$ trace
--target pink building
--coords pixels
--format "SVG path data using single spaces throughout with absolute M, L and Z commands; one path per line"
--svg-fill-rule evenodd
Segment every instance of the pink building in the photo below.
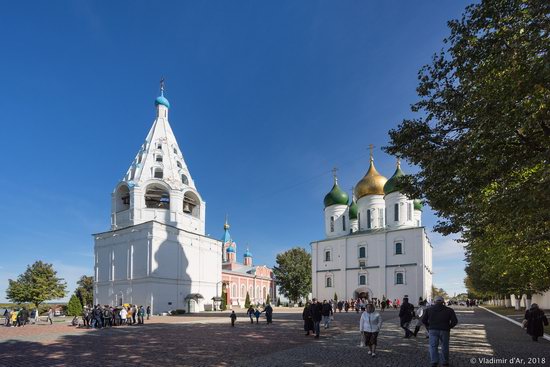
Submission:
M 276 289 L 272 269 L 264 265 L 253 265 L 253 261 L 252 255 L 247 248 L 243 256 L 243 263 L 237 262 L 237 257 L 236 244 L 231 238 L 229 231 L 229 225 L 226 220 L 224 227 L 224 235 L 222 239 L 223 246 L 222 251 L 222 275 L 223 289 L 227 294 L 227 305 L 244 307 L 247 291 L 250 298 L 250 302 L 255 304 L 264 303 L 269 295 L 272 304 L 276 299 Z

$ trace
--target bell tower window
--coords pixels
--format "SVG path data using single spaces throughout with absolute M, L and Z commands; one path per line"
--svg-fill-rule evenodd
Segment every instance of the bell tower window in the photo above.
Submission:
M 148 208 L 163 209 L 169 209 L 170 203 L 170 196 L 168 191 L 163 187 L 159 185 L 150 185 L 147 189 L 145 195 L 145 201 L 147 209 Z
M 370 229 L 371 227 L 371 211 L 369 210 L 367 210 L 367 228 Z
M 163 172 L 162 168 L 155 168 L 154 173 L 154 178 L 162 179 L 163 177 Z
M 177 161 L 176 165 L 177 163 L 177 167 L 182 168 L 182 166 L 181 162 Z
M 394 204 L 394 221 L 397 222 L 399 221 L 399 204 L 395 203 L 397 204 Z
M 155 159 L 157 163 L 158 162 L 163 162 L 163 158 L 162 155 L 157 155 Z
M 189 183 L 187 176 L 184 174 L 182 174 L 181 177 L 182 183 L 186 185 L 190 184 Z

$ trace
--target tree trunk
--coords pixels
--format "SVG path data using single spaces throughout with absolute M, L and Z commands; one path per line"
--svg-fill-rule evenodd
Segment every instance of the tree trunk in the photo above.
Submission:
M 520 309 L 520 298 L 519 298 L 515 295 L 513 295 L 514 305 L 515 310 L 519 311 Z
M 512 307 L 512 304 L 510 296 L 506 297 L 505 298 L 505 306 L 506 308 L 511 307 Z
M 526 308 L 524 309 L 528 310 L 530 309 L 532 301 L 532 295 L 529 291 L 527 294 L 526 292 L 526 300 L 525 304 Z

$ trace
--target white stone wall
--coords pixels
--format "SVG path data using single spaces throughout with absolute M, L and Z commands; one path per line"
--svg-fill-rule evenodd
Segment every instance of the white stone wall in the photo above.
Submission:
M 344 235 L 350 233 L 350 227 L 348 215 L 348 205 L 333 205 L 324 209 L 325 221 L 325 233 L 327 237 L 335 237 Z M 334 219 L 333 228 L 331 228 L 331 217 Z M 345 221 L 345 227 L 343 226 Z
M 368 195 L 359 199 L 357 203 L 358 207 L 358 215 L 359 219 L 358 221 L 359 231 L 370 230 L 368 229 L 385 228 L 385 203 L 383 195 Z M 370 211 L 370 228 L 367 222 L 368 216 L 367 211 L 371 210 Z
M 173 309 L 189 309 L 189 304 L 184 298 L 191 293 L 199 293 L 205 298 L 196 306 L 195 311 L 204 310 L 205 305 L 212 304 L 211 298 L 218 295 L 217 288 L 221 289 L 221 242 L 156 222 L 148 222 L 139 225 L 115 231 L 111 231 L 95 235 L 96 283 L 94 298 L 95 303 L 115 305 L 119 304 L 121 298 L 124 303 L 132 303 L 140 305 L 151 305 L 154 313 L 164 312 Z

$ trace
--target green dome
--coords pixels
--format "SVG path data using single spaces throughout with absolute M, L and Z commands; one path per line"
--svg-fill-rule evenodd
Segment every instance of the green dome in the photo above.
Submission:
M 352 202 L 350 206 L 349 207 L 349 219 L 351 220 L 358 219 L 358 208 L 357 204 L 353 199 Z
M 418 199 L 413 200 L 414 210 L 417 210 L 422 211 L 423 205 L 422 206 L 422 201 Z
M 401 169 L 399 164 L 398 162 L 396 170 L 393 175 L 385 184 L 383 190 L 384 188 L 384 194 L 387 195 L 393 192 L 400 191 L 400 188 L 398 184 L 398 180 L 399 178 L 404 176 L 405 175 Z
M 337 183 L 336 179 L 333 187 L 331 191 L 325 196 L 324 200 L 324 204 L 325 208 L 334 205 L 347 205 L 348 203 L 349 197 L 347 193 L 345 191 L 341 190 Z

